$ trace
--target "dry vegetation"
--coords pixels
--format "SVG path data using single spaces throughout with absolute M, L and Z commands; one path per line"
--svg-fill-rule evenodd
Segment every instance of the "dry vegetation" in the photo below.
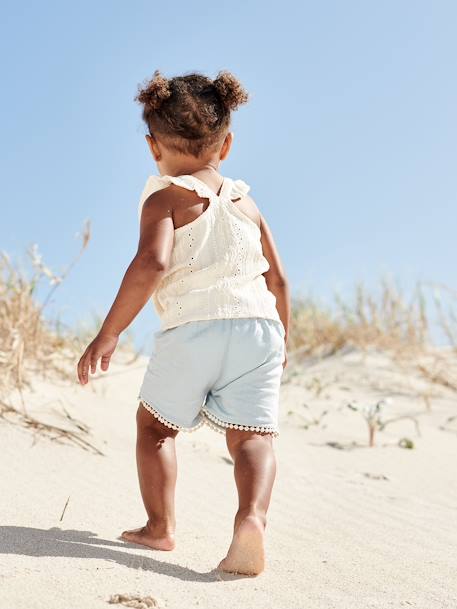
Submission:
M 90 238 L 90 224 L 86 223 L 80 236 L 82 241 L 79 253 L 63 273 L 58 275 L 45 265 L 35 243 L 27 251 L 30 267 L 28 274 L 20 269 L 18 265 L 13 263 L 6 252 L 1 252 L 0 259 L 0 416 L 3 420 L 18 423 L 37 432 L 44 433 L 57 440 L 65 440 L 99 452 L 87 439 L 89 430 L 85 424 L 76 420 L 62 407 L 62 412 L 65 422 L 61 427 L 39 421 L 27 412 L 27 405 L 23 395 L 24 389 L 33 389 L 32 379 L 58 379 L 76 383 L 76 363 L 87 345 L 95 336 L 102 321 L 94 318 L 93 327 L 67 328 L 58 320 L 45 319 L 44 310 L 57 288 L 61 285 L 88 245 Z M 117 349 L 128 353 L 132 362 L 138 356 L 133 347 L 130 334 L 126 333 Z M 49 291 L 40 303 L 37 296 L 38 287 L 46 281 L 49 285 Z M 17 392 L 20 398 L 21 408 L 14 406 L 9 398 Z
M 339 295 L 335 295 L 334 306 L 326 308 L 312 299 L 296 298 L 293 304 L 292 319 L 293 333 L 291 337 L 291 349 L 299 349 L 306 355 L 317 354 L 330 355 L 349 345 L 361 348 L 372 347 L 411 356 L 425 351 L 433 345 L 429 327 L 437 322 L 449 343 L 457 353 L 457 326 L 454 308 L 445 313 L 439 294 L 435 289 L 432 296 L 437 317 L 432 323 L 426 305 L 426 284 L 417 284 L 414 294 L 408 300 L 398 287 L 384 279 L 376 293 L 370 292 L 360 283 L 355 287 L 355 295 L 350 302 L 346 301 Z
M 442 336 L 446 343 L 446 347 L 457 355 L 457 294 L 445 286 L 418 282 L 413 294 L 407 298 L 397 286 L 383 278 L 375 292 L 368 291 L 362 283 L 356 285 L 353 297 L 350 301 L 345 300 L 339 295 L 335 295 L 333 307 L 326 307 L 309 298 L 295 298 L 292 307 L 291 331 L 289 343 L 289 349 L 302 356 L 328 356 L 336 353 L 345 347 L 356 347 L 360 349 L 375 349 L 388 352 L 395 357 L 413 360 L 422 356 L 437 353 L 437 346 L 431 335 L 431 328 Z M 427 303 L 432 303 L 432 311 L 427 310 Z M 447 296 L 445 308 L 443 294 Z

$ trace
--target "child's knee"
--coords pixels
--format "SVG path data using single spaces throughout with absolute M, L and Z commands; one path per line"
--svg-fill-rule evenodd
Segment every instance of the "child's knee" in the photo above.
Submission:
M 273 434 L 269 432 L 241 430 L 235 429 L 226 429 L 226 442 L 230 450 L 237 450 L 247 443 L 251 444 L 255 443 L 261 443 L 262 446 L 266 444 L 272 447 Z

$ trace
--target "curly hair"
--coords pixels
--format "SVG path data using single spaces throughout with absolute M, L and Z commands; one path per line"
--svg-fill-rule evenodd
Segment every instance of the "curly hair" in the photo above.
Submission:
M 231 112 L 249 100 L 249 95 L 235 76 L 227 70 L 220 71 L 214 80 L 202 74 L 194 73 L 167 79 L 159 70 L 155 70 L 153 78 L 139 86 L 135 100 L 143 105 L 142 117 L 148 127 L 150 135 L 156 135 L 165 142 L 166 147 L 174 151 L 199 157 L 206 151 L 222 143 L 231 123 Z

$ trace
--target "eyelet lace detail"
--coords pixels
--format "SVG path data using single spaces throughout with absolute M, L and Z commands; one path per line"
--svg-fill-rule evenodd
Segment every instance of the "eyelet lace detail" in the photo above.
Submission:
M 225 422 L 217 417 L 215 415 L 204 408 L 201 409 L 204 414 L 208 418 L 207 422 L 211 428 L 213 427 L 212 422 L 216 423 L 220 426 L 227 428 L 243 430 L 248 431 L 254 431 L 271 433 L 275 437 L 279 437 L 279 431 L 272 425 L 249 426 L 238 424 Z M 225 432 L 218 427 L 218 431 Z

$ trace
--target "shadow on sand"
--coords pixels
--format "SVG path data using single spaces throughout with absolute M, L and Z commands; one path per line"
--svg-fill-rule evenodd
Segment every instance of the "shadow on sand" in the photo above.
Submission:
M 190 568 L 157 560 L 147 556 L 129 553 L 124 550 L 131 548 L 138 550 L 141 546 L 129 542 L 106 540 L 98 537 L 92 531 L 65 530 L 55 527 L 48 529 L 14 526 L 0 526 L 0 554 L 12 554 L 39 557 L 43 556 L 97 559 L 113 562 L 126 567 L 145 570 L 187 581 L 206 582 L 228 581 L 247 576 L 237 576 L 233 574 L 219 572 L 216 568 L 206 573 L 200 573 Z

